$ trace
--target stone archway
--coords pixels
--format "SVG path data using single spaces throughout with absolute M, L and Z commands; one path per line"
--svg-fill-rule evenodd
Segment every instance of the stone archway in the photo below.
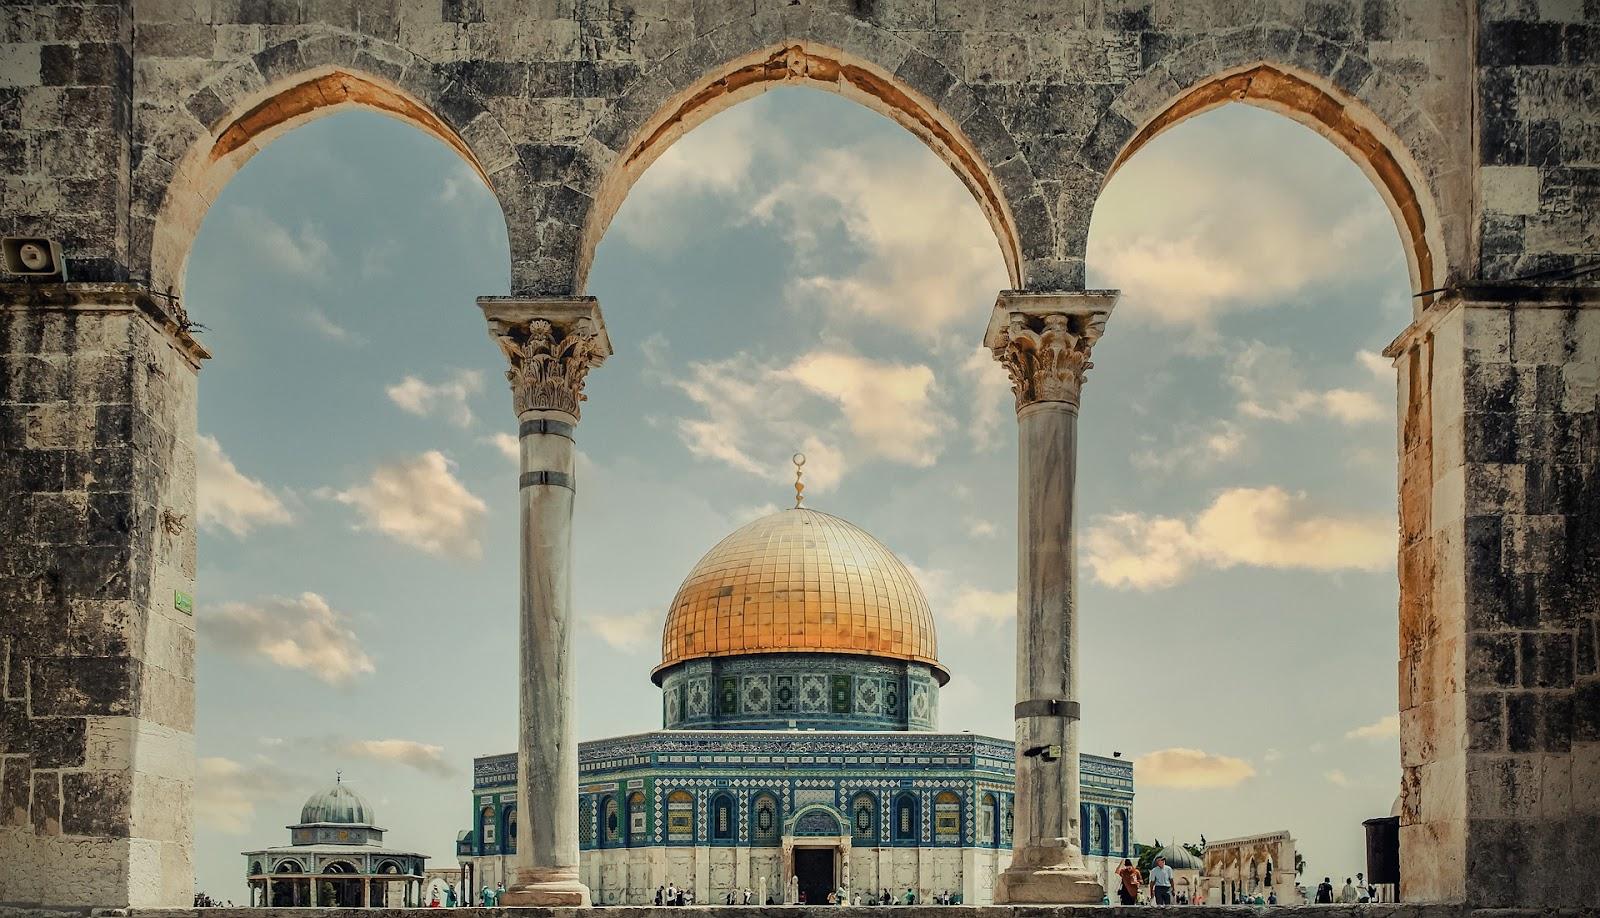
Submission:
M 1320 80 L 1273 61 L 1255 62 L 1209 75 L 1177 91 L 1171 68 L 1183 63 L 1179 60 L 1149 72 L 1129 86 L 1107 114 L 1105 128 L 1114 123 L 1135 131 L 1115 152 L 1103 175 L 1102 188 L 1125 162 L 1152 140 L 1181 122 L 1235 101 L 1271 110 L 1311 128 L 1337 146 L 1367 175 L 1393 215 L 1403 246 L 1419 310 L 1431 302 L 1446 274 L 1445 252 L 1438 207 L 1409 147 L 1355 97 L 1341 91 L 1331 80 Z M 1353 58 L 1350 69 L 1372 73 L 1371 64 Z M 1437 144 L 1441 139 L 1430 136 L 1426 140 Z
M 917 136 L 953 170 L 971 192 L 993 228 L 1013 286 L 1023 286 L 1023 242 L 1007 192 L 1033 200 L 1033 177 L 1024 160 L 1008 159 L 1006 174 L 999 174 L 961 123 L 939 108 L 937 103 L 905 80 L 862 57 L 818 43 L 797 41 L 748 53 L 710 70 L 663 102 L 646 117 L 629 119 L 628 135 L 613 149 L 586 147 L 580 154 L 579 174 L 601 175 L 593 188 L 593 204 L 586 215 L 578 245 L 574 290 L 583 290 L 594 251 L 633 183 L 674 141 L 718 113 L 778 85 L 812 86 L 842 95 L 890 118 Z M 616 112 L 630 112 L 633 99 L 626 96 L 617 103 Z M 955 79 L 946 73 L 939 83 Z
M 256 154 L 278 137 L 310 121 L 346 109 L 359 108 L 381 113 L 416 127 L 454 150 L 492 191 L 490 169 L 505 164 L 496 160 L 486 164 L 472 145 L 428 103 L 381 76 L 344 64 L 331 64 L 323 67 L 292 72 L 252 93 L 242 95 L 227 109 L 215 94 L 201 89 L 195 99 L 209 99 L 209 105 L 191 104 L 194 111 L 214 118 L 172 169 L 164 184 L 160 205 L 151 216 L 149 277 L 152 289 L 164 293 L 181 294 L 189 251 L 208 209 L 227 182 Z

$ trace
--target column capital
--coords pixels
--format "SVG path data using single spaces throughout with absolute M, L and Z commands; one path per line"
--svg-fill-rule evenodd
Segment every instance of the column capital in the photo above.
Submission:
M 587 373 L 613 353 L 597 299 L 593 297 L 532 298 L 495 296 L 477 298 L 488 324 L 489 332 L 511 364 L 505 376 L 511 385 L 516 415 L 538 410 L 560 410 L 579 418 L 579 405 L 586 397 L 583 391 Z
M 1000 292 L 983 339 L 1010 376 L 1018 410 L 1038 402 L 1062 402 L 1077 408 L 1086 371 L 1093 366 L 1089 358 L 1093 346 L 1099 339 L 1120 292 L 1113 290 L 1041 293 L 1009 290 Z

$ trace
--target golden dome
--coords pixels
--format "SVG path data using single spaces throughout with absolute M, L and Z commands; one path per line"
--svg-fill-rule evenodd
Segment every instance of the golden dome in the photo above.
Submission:
M 657 677 L 668 668 L 689 659 L 764 653 L 846 653 L 917 661 L 929 665 L 942 685 L 949 677 L 938 661 L 936 630 L 927 600 L 909 570 L 882 543 L 849 522 L 815 510 L 794 507 L 774 513 L 741 527 L 712 548 L 693 568 L 674 597 L 663 632 L 662 662 L 652 673 Z

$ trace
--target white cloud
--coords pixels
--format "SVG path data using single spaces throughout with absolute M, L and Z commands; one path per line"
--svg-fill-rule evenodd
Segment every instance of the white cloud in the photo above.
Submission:
M 1085 557 L 1097 581 L 1109 586 L 1147 590 L 1172 586 L 1203 566 L 1226 569 L 1241 565 L 1275 569 L 1380 571 L 1393 564 L 1397 539 L 1393 517 L 1323 514 L 1312 511 L 1304 494 L 1292 494 L 1278 487 L 1227 489 L 1191 520 L 1127 513 L 1100 516 L 1085 530 Z
M 1369 372 L 1375 381 L 1387 387 L 1392 388 L 1396 381 L 1396 371 L 1390 358 L 1386 357 L 1379 353 L 1366 350 L 1359 350 L 1356 355 L 1358 364 Z
M 771 132 L 760 122 L 754 108 L 739 105 L 717 115 L 671 145 L 649 167 L 629 191 L 624 206 L 608 229 L 641 248 L 658 252 L 671 252 L 682 246 L 685 235 L 678 231 L 680 223 L 673 218 L 688 197 L 699 196 L 728 196 L 748 188 L 752 166 L 758 155 L 772 156 Z
M 468 398 L 483 390 L 483 377 L 481 372 L 474 370 L 461 370 L 437 383 L 429 383 L 409 374 L 399 383 L 387 387 L 386 392 L 391 401 L 406 412 L 425 417 L 437 412 L 446 416 L 458 426 L 465 427 L 472 425 L 473 417 Z
M 394 763 L 428 774 L 450 778 L 457 770 L 444 760 L 442 746 L 401 739 L 370 739 L 344 742 L 334 750 L 339 754 L 376 761 Z
M 985 626 L 1015 622 L 1017 603 L 1015 590 L 989 590 L 964 581 L 951 571 L 943 568 L 924 568 L 908 562 L 907 566 L 916 582 L 921 586 L 936 616 L 940 621 L 952 624 L 962 633 L 973 634 Z
M 980 519 L 968 519 L 968 534 L 977 538 L 994 538 L 998 533 L 998 528 L 992 521 Z
M 1307 415 L 1319 415 L 1333 418 L 1349 426 L 1388 418 L 1392 412 L 1370 392 L 1346 388 L 1316 389 L 1306 387 L 1299 359 L 1289 349 L 1252 341 L 1239 348 L 1228 365 L 1227 381 L 1239 396 L 1239 413 L 1252 418 L 1284 422 L 1296 421 Z
M 487 505 L 463 486 L 453 473 L 453 463 L 437 450 L 377 466 L 366 483 L 338 492 L 320 492 L 356 509 L 363 519 L 360 528 L 379 532 L 429 554 L 475 559 L 482 555 L 478 531 L 487 513 Z
M 520 463 L 521 457 L 521 449 L 520 442 L 517 436 L 504 432 L 497 432 L 487 437 L 481 438 L 480 442 L 491 445 L 505 457 L 514 463 Z
M 280 499 L 263 482 L 242 474 L 223 451 L 215 436 L 199 435 L 196 443 L 197 517 L 200 525 L 209 530 L 223 529 L 238 537 L 246 536 L 256 525 L 288 524 L 292 519 L 291 514 Z
M 1017 598 L 1015 590 L 993 591 L 963 585 L 950 599 L 943 609 L 945 619 L 955 624 L 958 629 L 969 634 L 975 633 L 985 626 L 1016 620 Z
M 290 230 L 272 219 L 264 209 L 251 206 L 234 206 L 231 212 L 240 233 L 250 239 L 252 246 L 267 262 L 283 271 L 301 278 L 315 280 L 324 278 L 333 266 L 331 249 L 316 226 L 303 222 L 298 230 Z
M 1144 472 L 1170 475 L 1181 471 L 1191 474 L 1212 470 L 1225 461 L 1236 458 L 1240 455 L 1248 441 L 1246 433 L 1239 424 L 1229 420 L 1218 420 L 1205 427 L 1186 425 L 1177 429 L 1167 446 L 1143 448 L 1132 456 L 1134 466 Z
M 330 685 L 346 685 L 376 669 L 344 615 L 332 608 L 322 596 L 308 591 L 295 598 L 271 597 L 254 603 L 234 602 L 202 607 L 199 622 L 206 639 L 218 649 L 235 656 L 260 658 L 283 668 L 304 671 Z
M 942 414 L 933 407 L 934 375 L 926 365 L 905 365 L 867 359 L 843 353 L 815 352 L 800 357 L 782 372 L 814 392 L 837 402 L 853 435 L 877 456 L 917 467 L 933 465 L 939 449 L 939 424 Z
M 640 651 L 659 644 L 662 622 L 659 614 L 653 610 L 645 609 L 630 614 L 612 615 L 588 614 L 580 618 L 581 623 L 614 649 L 629 653 Z
M 960 364 L 960 374 L 966 380 L 970 390 L 970 432 L 975 448 L 984 451 L 991 451 L 998 447 L 1005 437 L 1006 422 L 1011 420 L 1014 398 L 1007 373 L 995 359 L 989 348 L 978 344 Z
M 1262 757 L 1263 761 L 1270 764 L 1281 760 L 1282 756 L 1281 751 L 1275 748 L 1268 748 L 1264 753 Z
M 968 190 L 942 161 L 930 156 L 907 157 L 895 146 L 864 146 L 815 152 L 785 171 L 786 178 L 759 199 L 753 212 L 757 220 L 780 224 L 803 261 L 791 301 L 802 308 L 819 308 L 838 322 L 875 321 L 931 341 L 938 341 L 956 323 L 981 324 L 998 291 L 1009 285 L 1003 259 L 991 228 Z M 856 265 L 842 270 L 823 244 L 842 238 L 861 256 Z
M 611 230 L 639 246 L 665 253 L 683 244 L 672 216 L 688 197 L 760 195 L 746 219 L 777 226 L 790 242 L 801 269 L 788 297 L 793 307 L 818 310 L 841 322 L 879 321 L 934 341 L 956 321 L 981 322 L 997 291 L 1009 285 L 999 245 L 970 192 L 941 160 L 926 154 L 907 156 L 901 138 L 826 150 L 792 147 L 760 120 L 753 108 L 737 107 L 709 120 L 670 146 L 633 187 Z M 860 258 L 840 260 L 824 249 L 842 242 Z
M 299 779 L 268 763 L 247 765 L 225 757 L 202 757 L 197 762 L 193 804 L 196 822 L 212 830 L 231 835 L 245 834 L 251 827 L 257 804 L 284 801 L 291 798 Z
M 1341 770 L 1337 769 L 1326 771 L 1324 776 L 1328 782 L 1342 788 L 1347 788 L 1353 785 L 1352 780 Z
M 307 310 L 304 317 L 305 322 L 315 331 L 328 340 L 347 345 L 360 345 L 365 343 L 365 339 L 349 329 L 337 323 L 321 310 L 313 307 Z
M 458 160 L 453 168 L 446 176 L 435 199 L 442 204 L 459 204 L 464 207 L 474 202 L 473 198 L 493 194 L 485 186 L 483 180 L 473 168 L 463 160 Z
M 1400 731 L 1400 720 L 1398 714 L 1383 716 L 1375 722 L 1354 728 L 1346 732 L 1345 737 L 1349 739 L 1383 739 L 1397 737 Z
M 1225 314 L 1275 307 L 1321 282 L 1334 279 L 1354 264 L 1382 264 L 1398 258 L 1393 226 L 1384 210 L 1361 201 L 1325 203 L 1291 181 L 1262 181 L 1254 169 L 1218 172 L 1152 146 L 1121 169 L 1097 203 L 1087 252 L 1092 284 L 1122 288 L 1119 319 L 1207 328 Z
M 1243 759 L 1222 755 L 1210 754 L 1198 749 L 1179 747 L 1172 747 L 1141 755 L 1134 760 L 1135 782 L 1141 786 L 1186 789 L 1217 789 L 1237 786 L 1255 775 L 1255 768 Z
M 939 455 L 944 415 L 936 403 L 932 371 L 927 366 L 876 361 L 844 353 L 818 350 L 781 365 L 762 361 L 744 352 L 727 359 L 691 363 L 685 376 L 668 379 L 698 407 L 701 416 L 679 419 L 678 434 L 692 454 L 765 479 L 792 482 L 793 468 L 788 459 L 796 449 L 806 454 L 805 479 L 808 494 L 826 493 L 838 484 L 847 468 L 860 460 L 879 459 L 915 466 L 929 466 Z

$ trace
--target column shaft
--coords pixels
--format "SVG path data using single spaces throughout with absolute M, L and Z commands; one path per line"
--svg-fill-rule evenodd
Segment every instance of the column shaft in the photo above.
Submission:
M 575 673 L 571 663 L 571 527 L 574 497 L 573 462 L 575 417 L 562 411 L 536 410 L 522 414 L 520 502 L 522 539 L 520 633 L 522 679 L 520 705 L 518 804 L 525 815 L 517 820 L 516 882 L 520 885 L 560 880 L 578 881 L 578 775 L 575 727 L 571 701 L 575 688 Z
M 1066 402 L 1037 402 L 1019 411 L 1017 702 L 1024 705 L 1038 698 L 1077 701 L 1076 574 L 1074 531 L 1077 409 Z M 1018 848 L 1066 848 L 1078 846 L 1079 784 L 1077 718 L 1045 715 L 1020 717 L 1016 720 L 1018 801 L 1015 814 L 1014 843 Z M 1029 749 L 1060 747 L 1060 759 L 1023 754 Z

